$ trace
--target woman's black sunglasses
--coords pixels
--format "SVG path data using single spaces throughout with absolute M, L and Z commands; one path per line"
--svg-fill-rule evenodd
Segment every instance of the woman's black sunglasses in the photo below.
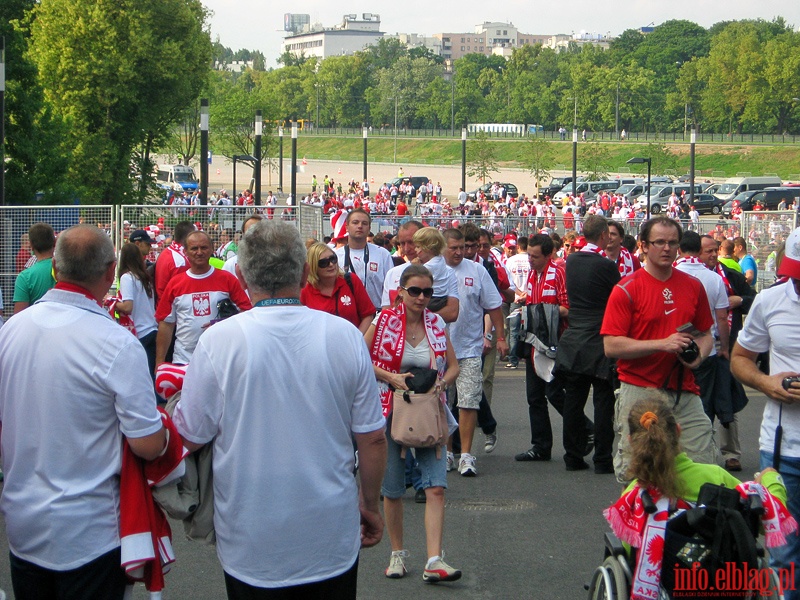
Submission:
M 422 288 L 414 286 L 406 288 L 401 286 L 401 288 L 408 292 L 411 297 L 417 297 L 421 294 L 426 298 L 430 298 L 433 296 L 434 290 L 432 287 Z
M 319 259 L 317 263 L 318 268 L 326 268 L 330 265 L 334 265 L 338 264 L 338 258 L 336 254 L 324 259 Z

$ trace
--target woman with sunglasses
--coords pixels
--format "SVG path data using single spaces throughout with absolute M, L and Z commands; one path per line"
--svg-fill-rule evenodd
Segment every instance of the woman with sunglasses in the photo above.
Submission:
M 304 306 L 339 316 L 349 321 L 363 333 L 367 331 L 375 314 L 375 308 L 361 280 L 351 272 L 347 278 L 339 267 L 337 256 L 331 248 L 324 244 L 317 242 L 309 246 L 307 253 L 307 261 L 310 267 L 307 284 L 301 292 L 300 299 Z
M 401 448 L 390 436 L 393 390 L 407 390 L 408 370 L 413 367 L 434 368 L 439 372 L 434 389 L 445 403 L 444 389 L 455 382 L 459 369 L 442 317 L 426 308 L 433 294 L 433 275 L 422 265 L 410 265 L 401 275 L 398 293 L 399 302 L 396 307 L 383 309 L 365 335 L 381 393 L 383 412 L 387 419 L 388 460 L 382 488 L 385 518 L 392 551 L 389 566 L 384 573 L 390 578 L 401 578 L 408 572 L 403 560 L 408 557 L 403 540 L 403 508 L 402 497 L 405 492 L 405 460 L 401 455 Z M 421 483 L 426 495 L 425 522 L 428 560 L 423 572 L 423 580 L 432 583 L 457 580 L 462 572 L 444 563 L 442 548 L 444 516 L 444 490 L 447 486 L 446 475 L 446 451 L 442 448 L 418 448 L 413 450 L 421 475 Z M 451 411 L 447 410 L 448 420 L 452 419 Z M 456 426 L 453 420 L 451 430 Z

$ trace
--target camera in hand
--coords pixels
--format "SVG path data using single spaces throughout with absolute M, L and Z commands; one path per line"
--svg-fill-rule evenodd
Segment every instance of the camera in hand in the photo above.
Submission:
M 789 377 L 785 377 L 782 381 L 782 385 L 785 390 L 789 390 L 793 383 L 800 383 L 800 376 L 791 376 Z
M 700 352 L 699 348 L 694 340 L 692 340 L 685 350 L 680 354 L 680 358 L 685 362 L 690 364 L 694 362 L 699 356 Z

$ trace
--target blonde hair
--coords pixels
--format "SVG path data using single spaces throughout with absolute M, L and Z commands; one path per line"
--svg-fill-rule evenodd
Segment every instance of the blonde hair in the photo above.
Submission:
M 441 254 L 446 245 L 445 237 L 436 229 L 432 227 L 425 227 L 415 232 L 412 238 L 414 245 L 437 256 Z
M 307 282 L 317 289 L 319 283 L 318 268 L 317 264 L 320 258 L 325 251 L 334 251 L 328 246 L 319 242 L 315 242 L 308 247 L 307 254 L 307 261 L 310 268 Z M 338 270 L 338 275 L 342 275 L 343 273 L 340 267 Z
M 637 479 L 642 486 L 652 486 L 669 498 L 680 498 L 683 492 L 681 483 L 678 479 L 675 464 L 675 460 L 680 451 L 678 426 L 672 411 L 663 401 L 656 397 L 639 399 L 633 406 L 628 416 L 631 457 L 627 475 L 630 479 Z

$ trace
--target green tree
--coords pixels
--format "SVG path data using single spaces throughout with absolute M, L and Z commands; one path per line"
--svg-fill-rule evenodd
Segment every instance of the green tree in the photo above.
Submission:
M 472 142 L 467 144 L 468 149 L 467 162 L 467 175 L 471 177 L 475 177 L 480 179 L 484 184 L 493 172 L 499 172 L 498 164 L 496 156 L 496 149 L 484 131 L 478 131 L 475 135 Z
M 526 145 L 525 157 L 528 170 L 534 177 L 536 192 L 536 196 L 538 196 L 539 186 L 540 182 L 550 176 L 549 167 L 553 164 L 554 152 L 550 143 L 544 137 L 536 136 L 530 136 Z
M 581 163 L 580 170 L 584 171 L 587 175 L 588 180 L 593 181 L 607 179 L 610 168 L 610 153 L 607 146 L 596 141 L 581 146 Z
M 211 46 L 205 23 L 207 12 L 199 0 L 166 0 L 156 3 L 143 3 L 132 0 L 43 0 L 32 12 L 30 56 L 37 66 L 46 98 L 69 124 L 70 172 L 71 183 L 81 191 L 84 203 L 116 203 L 132 198 L 131 157 L 140 156 L 139 170 L 148 167 L 150 152 L 170 126 L 195 99 L 203 85 L 209 66 Z M 141 178 L 140 194 L 144 193 L 145 178 Z

